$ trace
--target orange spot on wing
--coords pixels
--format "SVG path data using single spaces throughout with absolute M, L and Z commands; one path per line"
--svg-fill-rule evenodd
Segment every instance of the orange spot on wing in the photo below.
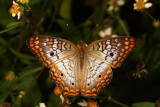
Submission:
M 126 58 L 127 56 L 125 53 L 123 57 Z
M 110 80 L 111 79 L 106 79 L 106 83 L 108 83 Z
M 41 56 L 38 52 L 37 56 L 40 57 Z
M 51 64 L 50 60 L 46 60 L 45 62 L 50 65 Z
M 70 93 L 66 92 L 63 92 L 63 95 L 68 95 Z
M 92 92 L 92 96 L 95 97 L 98 95 L 94 93 L 93 94 Z M 89 106 L 87 107 L 91 107 L 93 106 Z
M 99 87 L 100 85 L 100 83 L 97 83 L 96 87 Z
M 123 56 L 123 53 L 121 51 L 120 56 Z
M 86 93 L 91 93 L 91 91 L 90 90 L 86 90 Z
M 67 87 L 65 87 L 64 90 L 69 91 L 69 88 Z
M 108 78 L 108 75 L 105 75 L 104 78 Z M 117 60 L 117 62 L 118 62 L 118 61 Z
M 130 37 L 130 41 L 135 41 L 135 39 L 131 38 Z
M 125 49 L 121 49 L 121 50 L 124 54 L 125 50 Z
M 129 42 L 127 41 L 124 42 L 125 45 L 129 45 Z
M 29 41 L 34 41 L 34 38 L 30 38 Z
M 125 40 L 128 41 L 128 37 L 125 37 Z
M 62 48 L 62 44 L 59 43 L 58 46 L 59 50 L 60 49 Z
M 41 55 L 44 55 L 44 52 L 40 52 Z
M 31 48 L 31 50 L 35 51 L 35 48 Z
M 118 60 L 122 59 L 120 58 L 122 57 L 118 57 Z
M 79 92 L 79 89 L 76 89 L 76 92 Z
M 71 89 L 70 90 L 71 93 L 75 93 L 75 90 Z
M 38 40 L 39 38 L 40 37 L 36 37 L 35 40 Z
M 92 93 L 96 92 L 96 88 L 93 88 L 92 91 Z
M 55 74 L 53 75 L 57 77 L 59 75 L 57 73 L 53 73 Z
M 131 44 L 130 47 L 133 47 L 131 48 L 135 47 L 135 46 Z
M 118 62 L 119 61 L 115 61 L 114 60 L 113 65 L 116 65 Z
M 35 45 L 33 44 L 29 44 L 30 47 L 33 47 Z
M 128 50 L 129 48 L 129 46 L 125 46 L 125 49 Z
M 37 50 L 35 50 L 35 53 L 38 54 L 40 52 Z
M 39 47 L 39 51 L 42 51 L 44 49 L 40 48 Z
M 35 41 L 35 44 L 39 44 L 39 41 Z
M 38 49 L 40 47 L 36 45 L 35 48 Z
M 107 46 L 104 42 L 102 46 L 103 46 L 103 49 L 106 49 L 106 45 Z
M 130 52 L 128 51 L 124 52 L 127 54 Z

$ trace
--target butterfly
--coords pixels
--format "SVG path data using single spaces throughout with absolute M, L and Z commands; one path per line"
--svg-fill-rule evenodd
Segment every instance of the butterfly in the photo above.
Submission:
M 39 59 L 45 67 L 50 68 L 50 69 L 49 73 L 51 78 L 61 90 L 63 96 L 76 96 L 80 94 L 83 96 L 88 97 L 97 97 L 101 89 L 107 85 L 111 81 L 113 74 L 111 67 L 112 68 L 118 68 L 126 58 L 133 50 L 135 48 L 136 42 L 134 38 L 132 37 L 116 37 L 114 38 L 97 40 L 88 45 L 82 43 L 76 46 L 76 45 L 69 41 L 64 39 L 54 37 L 40 36 L 32 36 L 34 37 L 30 37 L 27 41 L 27 45 Z

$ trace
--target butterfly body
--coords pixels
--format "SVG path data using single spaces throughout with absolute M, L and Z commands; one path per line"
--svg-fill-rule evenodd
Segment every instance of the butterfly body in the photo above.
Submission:
M 82 43 L 81 43 L 77 46 L 70 42 L 70 41 L 59 38 L 49 37 L 39 36 L 35 36 L 30 38 L 27 42 L 28 47 L 33 51 L 40 60 L 44 66 L 50 68 L 50 75 L 52 80 L 56 82 L 57 86 L 59 86 L 62 92 L 62 95 L 67 96 L 76 96 L 80 94 L 86 97 L 97 97 L 100 90 L 110 82 L 112 78 L 113 73 L 111 67 L 116 68 L 120 66 L 124 60 L 133 49 L 134 49 L 135 45 L 135 39 L 131 37 L 120 37 L 108 39 L 104 39 L 95 41 L 87 46 L 86 44 Z

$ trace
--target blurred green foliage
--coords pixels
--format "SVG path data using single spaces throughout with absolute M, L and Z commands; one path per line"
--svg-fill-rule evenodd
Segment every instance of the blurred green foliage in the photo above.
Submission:
M 160 102 L 157 101 L 160 97 L 160 27 L 153 27 L 153 21 L 143 12 L 139 12 L 133 9 L 134 0 L 126 0 L 124 5 L 112 11 L 107 11 L 109 0 L 69 0 L 31 0 L 28 5 L 22 4 L 24 7 L 24 13 L 18 21 L 17 18 L 13 18 L 9 12 L 9 10 L 12 5 L 12 0 L 0 0 L 0 104 L 2 105 L 7 102 L 12 105 L 17 107 L 31 107 L 38 106 L 41 101 L 45 103 L 47 107 L 59 107 L 60 98 L 53 93 L 54 83 L 50 79 L 48 73 L 49 69 L 44 69 L 36 57 L 29 50 L 26 45 L 26 39 L 34 35 L 49 35 L 66 39 L 76 44 L 81 40 L 83 40 L 87 43 L 91 43 L 93 41 L 101 38 L 98 34 L 99 32 L 107 27 L 112 27 L 113 34 L 117 34 L 121 36 L 127 36 L 129 35 L 137 39 L 137 46 L 135 50 L 124 63 L 119 69 L 113 69 L 114 73 L 112 82 L 104 89 L 102 91 L 98 98 L 101 107 L 117 107 L 120 106 L 111 101 L 108 101 L 105 93 L 120 102 L 133 107 L 152 107 L 156 104 L 160 106 Z M 153 1 L 153 6 L 146 10 L 155 18 L 160 20 L 160 1 L 158 0 Z

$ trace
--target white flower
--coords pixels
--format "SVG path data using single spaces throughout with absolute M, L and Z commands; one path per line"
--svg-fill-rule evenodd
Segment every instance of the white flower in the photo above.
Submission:
M 106 36 L 110 36 L 112 32 L 112 28 L 110 27 L 104 30 L 105 31 L 100 31 L 99 33 L 100 37 L 104 38 Z
M 112 29 L 113 28 L 109 27 L 107 28 L 103 31 L 100 31 L 99 33 L 100 37 L 104 38 L 109 37 L 117 37 L 117 35 L 116 34 L 112 34 Z
M 14 16 L 15 18 L 16 14 L 19 21 L 22 11 L 22 7 L 14 1 L 13 2 L 12 6 L 9 10 L 9 11 L 12 15 L 13 18 Z
M 87 107 L 87 102 L 85 100 L 81 100 L 83 101 L 76 103 L 81 106 Z
M 109 5 L 108 11 L 111 11 L 116 8 L 120 6 L 123 6 L 125 4 L 124 0 L 110 0 L 109 3 L 110 7 Z
M 60 98 L 63 104 L 64 101 L 64 98 L 62 94 L 61 93 Z
M 34 106 L 37 107 L 46 107 L 44 103 L 39 103 L 39 106 Z
M 146 8 L 148 8 L 152 6 L 152 3 L 148 3 L 147 4 L 148 0 L 134 0 L 137 2 L 133 4 L 135 10 L 142 10 Z

